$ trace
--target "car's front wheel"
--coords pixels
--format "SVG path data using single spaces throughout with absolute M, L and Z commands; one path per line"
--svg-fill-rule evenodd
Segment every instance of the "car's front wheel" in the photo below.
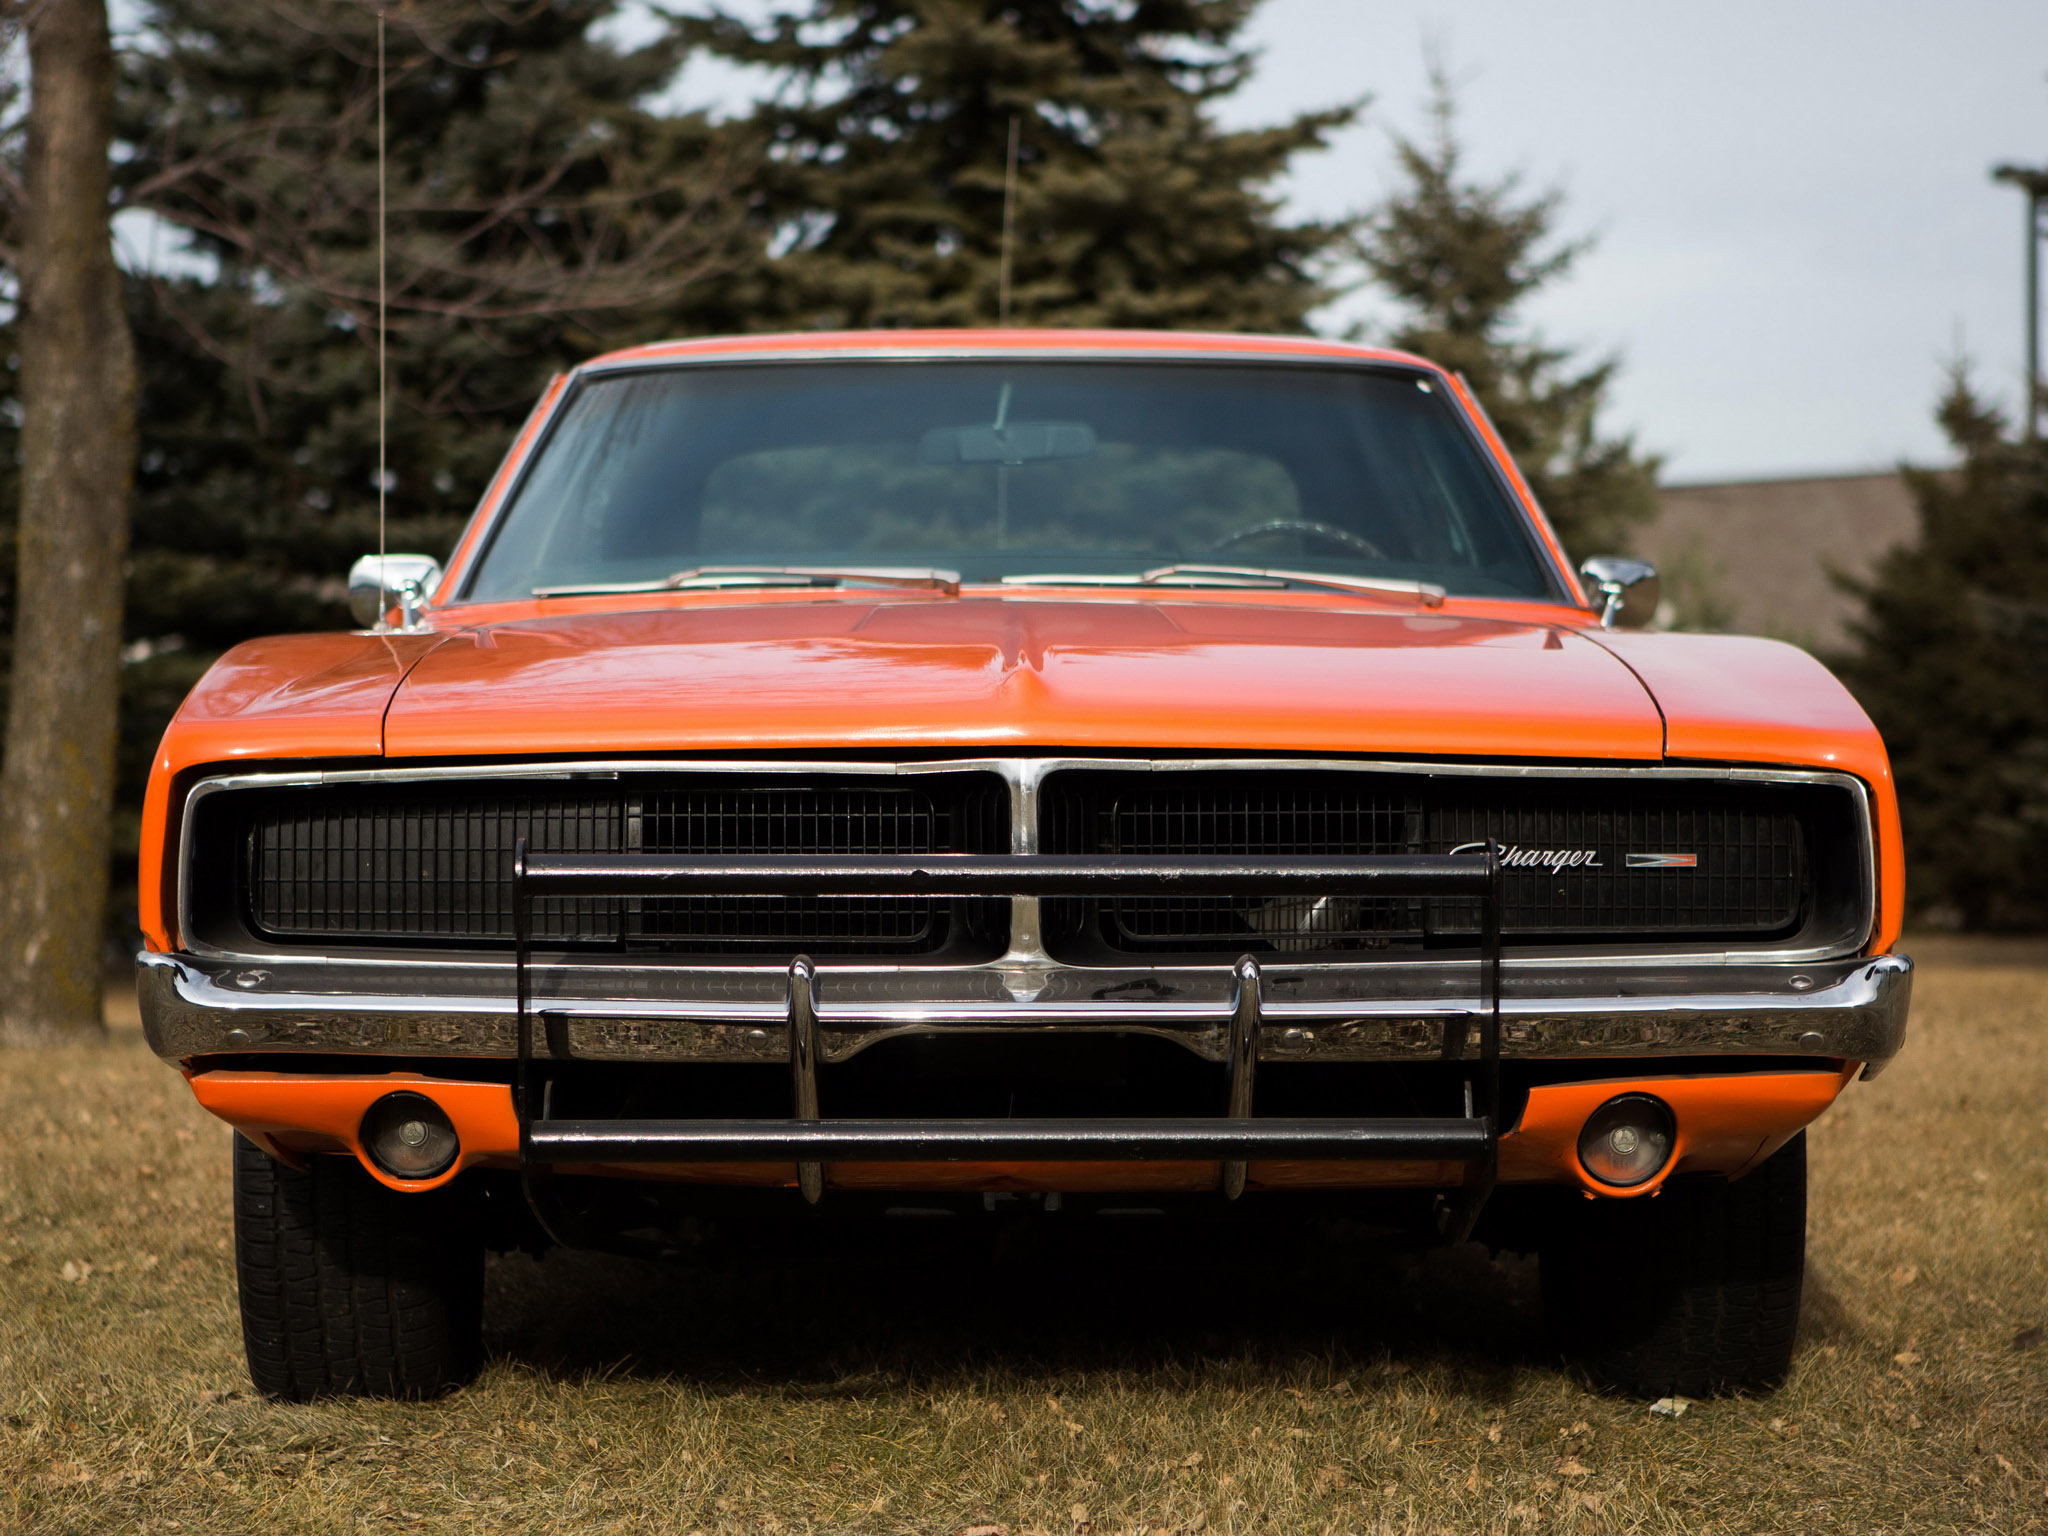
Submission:
M 286 1167 L 238 1134 L 234 1139 L 234 1209 L 238 1290 L 248 1364 L 255 1386 L 267 1396 L 296 1402 L 329 1395 L 426 1397 L 438 1395 L 471 1378 L 480 1364 L 483 1251 L 474 1194 L 460 1183 L 419 1194 L 395 1192 L 373 1179 L 351 1158 L 316 1156 L 305 1171 Z
M 1605 1385 L 1651 1397 L 1768 1389 L 1782 1381 L 1790 1365 L 1802 1291 L 1806 1208 L 1806 1152 L 1803 1132 L 1743 1178 L 1675 1181 L 1654 1198 L 1576 1201 L 1543 1243 L 1540 1263 L 1546 1313 L 1558 1346 Z

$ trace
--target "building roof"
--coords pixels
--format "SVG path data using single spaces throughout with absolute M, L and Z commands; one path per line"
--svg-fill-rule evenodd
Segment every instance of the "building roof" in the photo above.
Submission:
M 1659 492 L 1659 514 L 1634 536 L 1635 551 L 1659 566 L 1665 598 L 1676 606 L 1679 623 L 1773 636 L 1823 652 L 1845 646 L 1858 603 L 1834 584 L 1830 572 L 1866 578 L 1882 554 L 1918 536 L 1917 506 L 1901 474 L 1890 471 L 1666 487 Z

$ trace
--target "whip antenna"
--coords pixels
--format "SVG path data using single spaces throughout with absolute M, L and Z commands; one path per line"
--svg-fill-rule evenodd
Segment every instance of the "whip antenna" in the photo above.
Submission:
M 999 298 L 999 325 L 1007 328 L 1010 318 L 1011 254 L 1013 241 L 1014 209 L 1020 135 L 1020 116 L 1013 113 L 1010 124 L 1005 182 L 1004 210 L 1000 257 Z
M 379 578 L 380 588 L 386 578 L 386 531 L 388 398 L 386 309 L 387 303 L 386 237 L 387 214 L 386 173 L 386 89 L 385 18 L 381 9 L 377 17 L 377 346 L 378 388 L 377 488 Z

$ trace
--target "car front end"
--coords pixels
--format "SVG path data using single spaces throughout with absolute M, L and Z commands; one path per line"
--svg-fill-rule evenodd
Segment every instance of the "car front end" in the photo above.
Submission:
M 644 1246 L 704 1210 L 953 1209 L 1014 1197 L 1045 1210 L 1339 1208 L 1429 1236 L 1537 1247 L 1584 1218 L 1570 1208 L 1779 1180 L 1801 1129 L 1902 1047 L 1912 966 L 1893 952 L 1902 901 L 1897 816 L 1881 742 L 1850 698 L 1810 657 L 1767 641 L 1612 630 L 1626 571 L 1596 609 L 1463 386 L 1420 360 L 1317 343 L 988 333 L 698 344 L 605 359 L 550 392 L 435 591 L 415 588 L 373 632 L 258 643 L 203 683 L 168 734 L 149 796 L 140 987 L 150 1042 L 272 1164 L 299 1169 L 344 1157 L 398 1196 L 489 1186 L 555 1242 Z M 1188 547 L 1148 548 L 1118 522 L 1160 505 L 1190 506 Z M 619 422 L 723 445 L 700 460 L 619 448 Z M 1309 462 L 1342 426 L 1365 444 L 1356 471 Z M 956 532 L 967 485 L 993 518 L 987 537 Z M 1359 397 L 1315 427 L 1333 378 Z

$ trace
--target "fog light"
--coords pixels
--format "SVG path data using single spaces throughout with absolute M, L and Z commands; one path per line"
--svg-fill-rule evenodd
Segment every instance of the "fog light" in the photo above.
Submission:
M 1603 1184 L 1624 1188 L 1639 1185 L 1654 1177 L 1668 1162 L 1675 1138 L 1671 1113 L 1660 1100 L 1645 1094 L 1627 1094 L 1606 1102 L 1587 1121 L 1578 1140 L 1579 1157 L 1588 1174 Z
M 374 1162 L 389 1175 L 405 1179 L 431 1178 L 446 1170 L 454 1161 L 460 1146 L 457 1136 L 445 1113 L 429 1098 L 416 1092 L 404 1091 L 389 1094 L 376 1101 L 365 1114 L 359 1133 Z

